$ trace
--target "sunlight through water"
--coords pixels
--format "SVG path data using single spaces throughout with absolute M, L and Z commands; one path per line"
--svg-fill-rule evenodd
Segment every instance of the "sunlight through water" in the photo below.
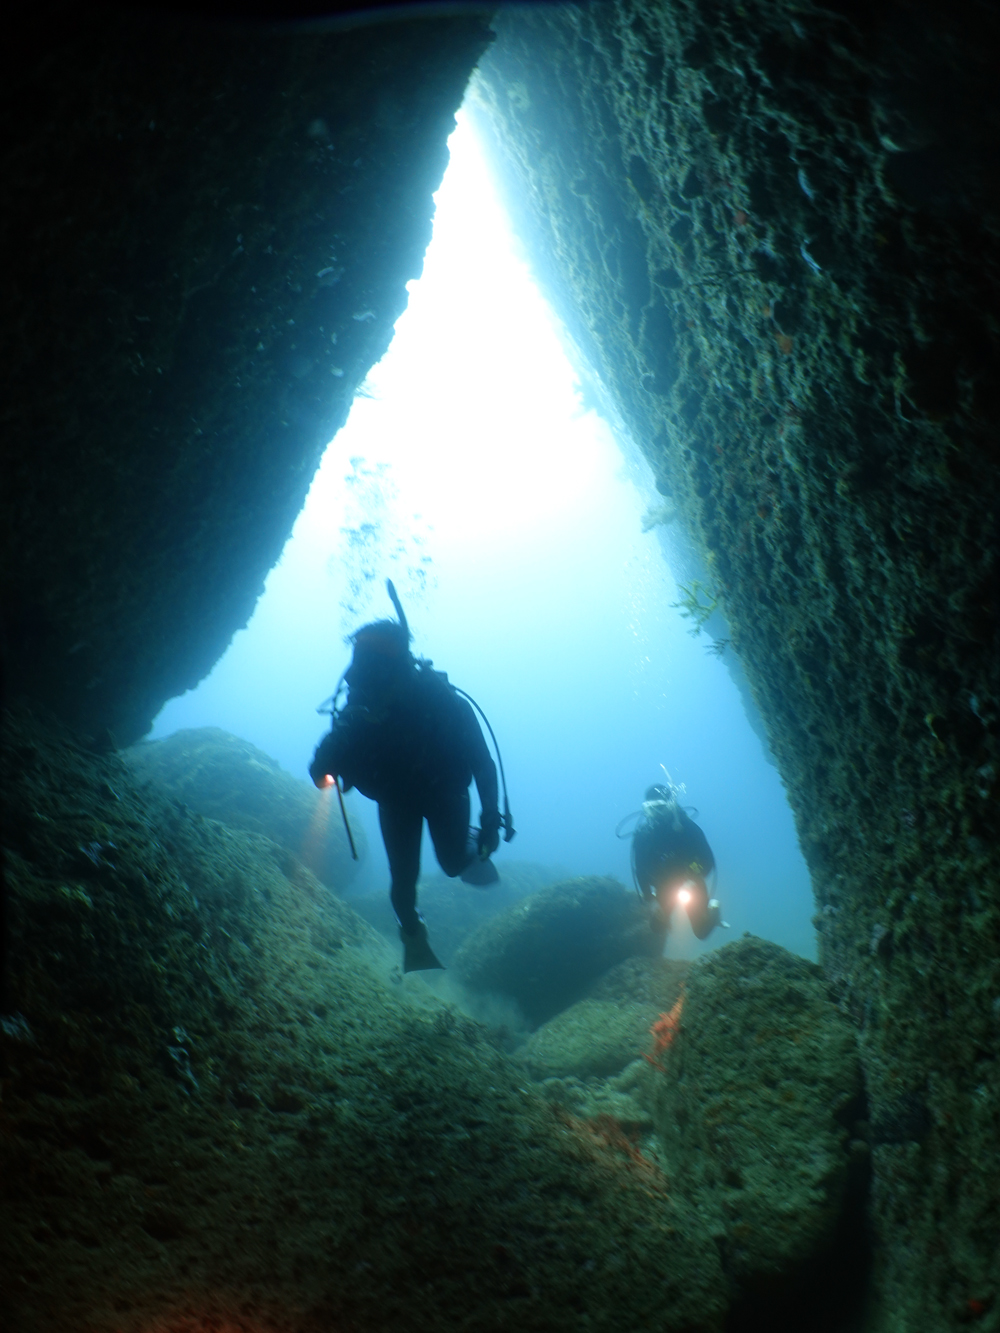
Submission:
M 349 656 L 344 637 L 365 620 L 392 614 L 383 581 L 393 577 L 415 634 L 414 652 L 430 657 L 486 709 L 501 744 L 519 836 L 500 856 L 531 860 L 579 873 L 613 873 L 629 884 L 628 842 L 615 839 L 614 828 L 667 766 L 683 783 L 718 859 L 718 889 L 732 932 L 716 931 L 707 945 L 677 937 L 675 950 L 695 954 L 747 929 L 814 957 L 811 890 L 779 776 L 765 758 L 727 671 L 671 605 L 679 596 L 655 532 L 643 532 L 643 512 L 662 504 L 647 466 L 634 451 L 622 453 L 607 423 L 587 408 L 556 323 L 518 251 L 473 131 L 460 113 L 422 278 L 409 286 L 410 300 L 386 357 L 369 373 L 345 426 L 328 449 L 290 539 L 248 626 L 199 689 L 165 705 L 151 735 L 164 736 L 182 726 L 217 725 L 246 738 L 302 777 L 324 725 L 314 709 L 331 691 Z M 375 879 L 385 875 L 373 807 L 354 797 L 350 809 L 367 831 Z

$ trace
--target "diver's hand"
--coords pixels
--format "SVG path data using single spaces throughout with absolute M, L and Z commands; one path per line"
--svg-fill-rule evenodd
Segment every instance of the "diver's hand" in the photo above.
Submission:
M 322 761 L 319 755 L 310 766 L 309 772 L 315 786 L 322 790 L 334 786 L 336 781 L 335 773 L 330 772 Z M 345 794 L 352 789 L 352 784 L 342 777 L 340 783 L 340 790 Z
M 332 785 L 332 781 L 326 780 L 337 771 L 338 759 L 336 752 L 335 732 L 331 731 L 320 742 L 317 746 L 308 769 L 309 775 L 316 787 L 322 789 Z
M 502 822 L 498 811 L 482 812 L 480 819 L 480 826 L 477 843 L 480 858 L 485 859 L 494 853 L 499 845 L 499 832 Z

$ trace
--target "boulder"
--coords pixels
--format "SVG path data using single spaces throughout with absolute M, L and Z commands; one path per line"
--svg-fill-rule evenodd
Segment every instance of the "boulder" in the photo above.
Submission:
M 635 895 L 614 878 L 593 876 L 572 879 L 535 893 L 482 926 L 462 944 L 452 963 L 458 979 L 471 990 L 501 995 L 515 1002 L 533 1027 L 541 1024 L 583 997 L 597 978 L 622 961 L 635 955 L 660 956 L 665 938 L 665 923 L 651 915 Z
M 547 1021 L 526 1039 L 516 1052 L 535 1079 L 607 1079 L 617 1075 L 642 1055 L 654 1049 L 649 1032 L 654 1022 L 677 1001 L 691 966 L 689 962 L 650 957 L 632 957 L 621 962 L 598 979 L 590 989 L 589 995 Z
M 524 1070 L 489 1041 L 483 1029 L 423 992 L 393 982 L 393 952 L 309 871 L 266 838 L 179 809 L 151 784 L 139 790 L 119 756 L 95 756 L 69 743 L 65 730 L 18 720 L 5 730 L 0 769 L 8 817 L 3 826 L 9 934 L 8 1009 L 0 1015 L 3 1098 L 0 1143 L 0 1285 L 5 1333 L 141 1333 L 204 1329 L 308 1333 L 336 1329 L 428 1333 L 511 1329 L 603 1333 L 722 1333 L 728 1294 L 718 1255 L 693 1208 L 667 1191 L 662 1174 L 607 1115 L 591 1123 L 525 1088 Z
M 120 748 L 144 735 L 161 706 L 205 677 L 252 613 L 268 572 L 277 563 L 328 444 L 346 420 L 359 385 L 385 353 L 422 265 L 455 118 L 471 73 L 491 36 L 486 13 L 410 14 L 397 23 L 278 24 L 247 8 L 240 23 L 214 22 L 203 5 L 114 6 L 84 4 L 56 19 L 45 5 L 22 9 L 0 107 L 2 178 L 10 183 L 2 225 L 5 249 L 19 258 L 7 284 L 0 333 L 8 382 L 4 408 L 5 484 L 0 492 L 4 698 L 31 697 L 104 744 Z M 275 645 L 294 656 L 303 643 Z
M 614 4 L 502 6 L 474 87 L 496 180 L 542 290 L 572 338 L 584 375 L 644 454 L 673 522 L 657 531 L 676 577 L 706 589 L 710 644 L 765 724 L 814 885 L 822 962 L 839 1002 L 865 1032 L 862 1050 L 872 1115 L 874 1284 L 865 1326 L 925 1330 L 996 1320 L 1000 1199 L 1000 1013 L 997 962 L 1000 907 L 1000 661 L 997 564 L 1000 499 L 1000 238 L 999 5 L 989 2 L 788 6 L 765 3 L 626 0 Z
M 597 979 L 589 991 L 590 998 L 597 1000 L 612 1000 L 621 1003 L 632 1002 L 654 1007 L 659 1011 L 668 1010 L 675 1004 L 692 966 L 689 961 L 646 956 L 637 956 L 625 960 Z
M 647 1160 L 664 1169 L 666 1165 L 652 1119 L 645 1083 L 645 1063 L 636 1059 L 619 1073 L 607 1079 L 593 1076 L 582 1078 L 573 1075 L 547 1077 L 535 1083 L 536 1090 L 551 1103 L 578 1118 L 602 1124 L 615 1123 Z
M 516 1053 L 537 1080 L 551 1077 L 606 1078 L 619 1073 L 650 1046 L 649 1030 L 659 1015 L 656 1006 L 634 1002 L 627 1003 L 587 998 L 576 1003 L 533 1032 Z
M 655 1050 L 650 1031 L 654 1022 L 676 1003 L 691 966 L 689 962 L 641 956 L 626 959 L 601 976 L 592 986 L 588 996 L 548 1021 L 524 1041 L 516 1053 L 544 1097 L 574 1115 L 597 1124 L 613 1123 L 652 1163 L 663 1164 L 662 1148 L 654 1132 L 649 1064 L 639 1057 Z
M 564 877 L 563 871 L 529 862 L 508 861 L 500 857 L 496 862 L 500 878 L 498 883 L 482 888 L 469 885 L 456 878 L 449 879 L 442 874 L 432 874 L 418 881 L 418 904 L 429 930 L 435 953 L 448 967 L 456 950 L 473 931 L 500 912 L 517 904 L 528 895 Z M 383 887 L 348 896 L 351 906 L 380 932 L 395 941 L 398 928 L 388 895 L 388 876 Z
M 159 792 L 200 815 L 237 828 L 265 836 L 300 860 L 326 885 L 340 893 L 352 879 L 359 863 L 353 861 L 334 793 L 320 791 L 282 769 L 278 762 L 245 740 L 214 727 L 180 730 L 164 740 L 140 743 L 122 753 L 138 782 L 153 782 Z M 356 820 L 351 827 L 360 858 L 365 852 L 364 835 Z
M 827 996 L 822 969 L 774 944 L 747 935 L 692 964 L 686 985 L 678 1033 L 670 1046 L 657 1054 L 663 1070 L 648 1067 L 647 1084 L 655 1123 L 674 1185 L 712 1217 L 727 1273 L 737 1290 L 754 1299 L 798 1290 L 822 1259 L 829 1282 L 846 1230 L 864 1235 L 862 1200 L 867 1177 L 867 1151 L 859 1136 L 865 1107 L 854 1033 Z
M 689 965 L 639 957 L 618 965 L 595 983 L 589 996 L 548 1021 L 524 1042 L 517 1054 L 547 1099 L 601 1131 L 622 1137 L 669 1178 L 671 1194 L 695 1210 L 719 1247 L 739 1326 L 816 1326 L 813 1315 L 835 1316 L 821 1327 L 839 1328 L 866 1275 L 864 1210 L 868 1171 L 863 1122 L 864 1100 L 853 1032 L 828 999 L 821 969 L 773 944 L 747 936 Z M 667 1024 L 651 1036 L 652 1024 L 681 998 L 683 1003 L 673 1037 Z

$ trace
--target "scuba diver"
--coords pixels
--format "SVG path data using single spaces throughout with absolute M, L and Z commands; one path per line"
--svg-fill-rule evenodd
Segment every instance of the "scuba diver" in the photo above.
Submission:
M 678 790 L 671 785 L 654 785 L 647 790 L 632 836 L 631 859 L 634 882 L 644 901 L 657 902 L 668 920 L 675 903 L 685 908 L 696 938 L 705 939 L 716 926 L 728 927 L 722 919 L 719 900 L 710 898 L 706 880 L 715 868 L 715 860 L 705 834 L 677 801 Z M 618 836 L 626 836 L 620 832 L 631 815 L 618 825 Z
M 404 949 L 403 972 L 441 968 L 416 905 L 423 823 L 426 818 L 437 859 L 444 874 L 484 888 L 500 879 L 490 857 L 498 848 L 501 827 L 508 843 L 515 834 L 504 782 L 504 816 L 498 810 L 497 771 L 470 703 L 475 703 L 426 660 L 416 660 L 409 651 L 411 633 L 391 580 L 386 584 L 398 618 L 365 624 L 352 635 L 353 657 L 329 703 L 331 730 L 317 747 L 308 772 L 318 788 L 337 786 L 338 794 L 353 787 L 378 804 L 379 822 L 391 874 L 390 896 Z M 474 777 L 482 809 L 478 827 L 470 827 L 470 783 Z M 338 699 L 344 683 L 348 689 L 346 704 L 338 710 Z

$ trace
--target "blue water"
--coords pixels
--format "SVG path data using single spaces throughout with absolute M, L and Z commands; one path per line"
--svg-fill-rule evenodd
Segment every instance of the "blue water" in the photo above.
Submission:
M 717 892 L 731 927 L 700 946 L 683 920 L 676 921 L 667 953 L 689 957 L 748 930 L 815 958 L 811 889 L 779 776 L 765 755 L 727 670 L 672 606 L 680 597 L 657 530 L 642 532 L 643 513 L 661 504 L 646 464 L 585 402 L 559 333 L 509 234 L 471 128 L 460 116 L 422 279 L 410 285 L 410 303 L 384 361 L 371 372 L 344 428 L 332 442 L 280 562 L 271 573 L 253 618 L 201 686 L 163 708 L 150 735 L 160 738 L 182 727 L 216 725 L 244 737 L 302 776 L 326 724 L 314 709 L 330 693 L 349 657 L 344 637 L 364 620 L 392 614 L 383 580 L 394 578 L 415 635 L 414 652 L 428 656 L 485 708 L 501 744 L 518 835 L 498 856 L 552 864 L 574 873 L 612 873 L 629 883 L 628 844 L 615 838 L 614 828 L 665 770 L 682 785 L 717 856 Z M 368 883 L 388 885 L 373 807 L 355 794 L 351 814 L 366 826 L 371 854 Z M 424 873 L 437 869 L 425 843 Z

